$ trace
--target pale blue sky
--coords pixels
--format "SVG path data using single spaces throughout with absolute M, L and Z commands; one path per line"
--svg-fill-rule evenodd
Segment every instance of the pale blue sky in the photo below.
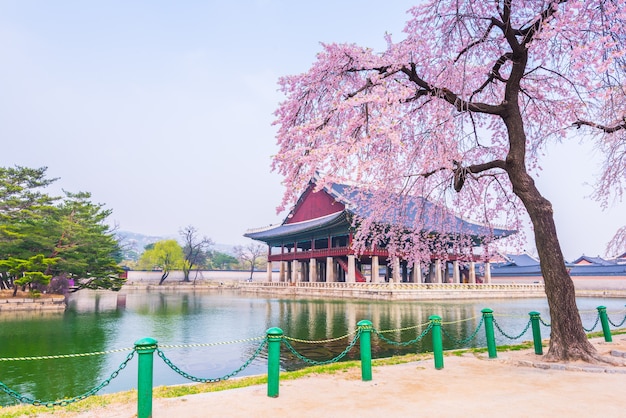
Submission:
M 180 228 L 191 224 L 218 243 L 234 245 L 249 242 L 241 235 L 249 228 L 280 222 L 285 214 L 275 214 L 283 193 L 280 177 L 269 172 L 271 155 L 277 151 L 272 114 L 281 98 L 276 83 L 279 76 L 307 71 L 323 42 L 352 42 L 382 50 L 385 30 L 400 38 L 407 11 L 414 1 L 392 0 L 381 7 L 380 1 L 364 0 L 304 2 L 281 0 L 193 1 L 58 1 L 0 0 L 0 136 L 2 143 L 0 166 L 48 167 L 50 177 L 61 177 L 56 186 L 70 191 L 91 191 L 94 201 L 107 204 L 121 229 L 151 235 L 176 235 Z M 593 180 L 576 162 L 593 171 L 588 149 L 560 146 L 553 155 L 571 154 L 570 163 L 554 168 L 547 164 L 539 185 L 554 205 L 560 235 L 566 258 L 573 259 L 582 254 L 602 256 L 606 242 L 624 221 L 625 204 L 602 214 L 596 204 L 581 198 L 590 191 L 582 184 Z

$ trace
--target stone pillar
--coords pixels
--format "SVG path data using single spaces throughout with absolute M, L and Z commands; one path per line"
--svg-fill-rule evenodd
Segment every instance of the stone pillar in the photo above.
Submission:
M 379 271 L 379 260 L 378 256 L 372 256 L 371 271 L 371 276 L 372 274 L 371 281 L 373 283 L 378 283 L 380 282 Z
M 327 257 L 326 262 L 326 267 L 327 265 L 326 272 L 326 282 L 335 282 L 336 278 L 335 277 L 334 260 L 333 257 Z
M 400 262 L 399 258 L 394 258 L 392 272 L 392 280 L 394 283 L 398 283 L 401 281 Z
M 285 262 L 286 266 L 286 281 L 293 284 L 294 280 L 293 263 L 294 262 L 287 262 L 289 261 Z
M 300 281 L 300 279 L 299 275 L 300 275 L 299 267 L 300 262 L 297 260 L 293 260 L 291 264 L 292 264 L 292 268 L 291 281 L 293 283 Z
M 349 255 L 348 256 L 348 270 L 346 280 L 346 282 L 352 283 L 356 282 L 356 271 L 355 256 L 351 254 Z
M 279 266 L 279 282 L 285 282 L 285 263 L 284 261 L 280 261 Z
M 272 282 L 272 263 L 273 262 L 269 261 L 267 263 L 267 282 Z
M 492 282 L 491 277 L 491 273 L 490 262 L 486 261 L 488 262 L 485 262 L 485 272 L 484 283 L 489 284 Z
M 309 270 L 310 274 L 309 279 L 312 282 L 316 282 L 318 281 L 317 272 L 317 261 L 315 258 L 311 258 L 309 262 Z
M 442 276 L 441 265 L 441 261 L 440 259 L 436 259 L 435 262 L 435 283 L 442 283 Z
M 460 283 L 460 269 L 458 260 L 454 260 L 453 263 L 453 283 Z
M 469 264 L 469 279 L 470 283 L 476 283 L 476 277 L 475 262 L 473 261 L 472 260 Z
M 412 273 L 412 282 L 416 283 L 420 283 L 422 282 L 422 278 L 421 265 L 418 261 L 417 263 L 414 263 Z
M 308 263 L 304 261 L 300 261 L 299 263 L 300 275 L 300 280 L 301 282 L 310 281 L 308 273 Z

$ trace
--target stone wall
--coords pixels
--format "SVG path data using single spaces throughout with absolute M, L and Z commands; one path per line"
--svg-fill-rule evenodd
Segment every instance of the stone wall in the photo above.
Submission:
M 0 313 L 4 312 L 25 311 L 36 311 L 40 310 L 53 311 L 62 311 L 66 309 L 65 297 L 61 296 L 56 297 L 42 298 L 31 299 L 33 298 L 14 298 L 0 299 Z

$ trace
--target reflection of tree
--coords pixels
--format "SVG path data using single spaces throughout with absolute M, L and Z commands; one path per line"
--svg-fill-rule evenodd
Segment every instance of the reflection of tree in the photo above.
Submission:
M 472 336 L 480 322 L 481 314 L 475 302 L 459 303 L 424 302 L 346 301 L 303 300 L 283 300 L 272 303 L 268 302 L 266 308 L 266 317 L 268 322 L 275 320 L 286 336 L 301 340 L 314 341 L 332 340 L 356 330 L 358 321 L 365 319 L 371 320 L 375 329 L 382 332 L 383 336 L 395 342 L 404 343 L 418 338 L 428 326 L 431 314 L 443 317 L 446 329 L 452 338 L 444 337 L 444 349 L 460 348 L 457 343 Z M 432 351 L 432 334 L 429 332 L 420 339 L 407 346 L 389 343 L 372 333 L 371 348 L 373 358 L 380 358 L 411 353 Z M 312 344 L 294 341 L 291 343 L 298 353 L 313 360 L 324 361 L 331 359 L 344 351 L 355 335 L 351 335 L 346 338 L 317 344 Z M 305 362 L 283 347 L 281 351 L 283 369 L 292 370 L 307 366 Z M 464 346 L 471 347 L 485 345 L 484 331 L 479 333 Z M 358 342 L 355 347 L 345 356 L 343 360 L 358 359 L 360 355 L 360 346 Z
M 18 357 L 47 356 L 59 354 L 102 352 L 106 349 L 110 333 L 115 331 L 108 327 L 116 321 L 118 314 L 113 312 L 102 315 L 79 315 L 71 310 L 59 315 L 43 315 L 36 313 L 27 318 L 6 319 L 0 330 L 0 340 L 11 342 L 2 346 L 2 357 Z M 67 397 L 73 397 L 81 394 L 100 384 L 102 374 L 106 365 L 106 356 L 89 356 L 58 359 L 0 362 L 1 381 L 12 389 L 26 396 L 46 401 L 51 401 Z M 0 400 L 2 404 L 14 403 L 8 395 L 2 394 Z

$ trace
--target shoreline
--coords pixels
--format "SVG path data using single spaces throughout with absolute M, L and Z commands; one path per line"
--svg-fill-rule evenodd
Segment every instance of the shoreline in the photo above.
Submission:
M 297 298 L 323 298 L 391 301 L 463 300 L 480 299 L 517 299 L 546 297 L 543 285 L 496 285 L 476 284 L 466 285 L 397 283 L 371 285 L 348 283 L 303 283 L 297 286 L 277 285 L 277 283 L 228 281 L 209 281 L 192 282 L 171 282 L 160 285 L 156 283 L 127 283 L 116 294 L 123 295 L 127 292 L 145 291 L 194 292 L 229 290 L 258 295 L 270 295 Z M 16 297 L 8 296 L 13 292 L 4 290 L 0 294 L 0 313 L 38 311 L 61 312 L 66 309 L 68 300 L 70 296 L 43 294 L 32 298 L 28 292 L 19 291 Z M 626 298 L 626 289 L 576 289 L 576 297 L 619 298 Z M 107 290 L 96 290 L 93 292 L 114 292 Z
M 507 417 L 547 416 L 554 414 L 580 416 L 591 410 L 598 416 L 621 416 L 626 402 L 614 389 L 626 385 L 626 366 L 594 365 L 580 362 L 564 363 L 547 363 L 530 348 L 518 350 L 513 346 L 507 351 L 499 351 L 497 359 L 489 359 L 483 350 L 460 350 L 446 352 L 443 369 L 435 369 L 431 352 L 418 357 L 414 356 L 404 363 L 400 357 L 397 364 L 389 364 L 393 358 L 375 360 L 373 364 L 373 376 L 371 381 L 362 381 L 359 366 L 329 371 L 314 372 L 291 379 L 281 379 L 279 397 L 273 398 L 267 397 L 266 384 L 262 383 L 220 391 L 193 393 L 181 391 L 185 395 L 153 399 L 153 414 L 154 418 L 174 416 L 205 417 L 209 409 L 212 415 L 235 417 L 264 416 L 331 417 L 378 417 L 382 414 L 405 416 L 423 415 L 446 417 L 466 416 Z M 126 418 L 137 416 L 136 391 L 125 394 L 127 399 L 119 400 L 119 394 L 103 395 L 99 401 L 89 406 L 56 408 L 52 411 L 39 407 L 26 407 L 22 415 L 9 414 L 18 413 L 17 407 L 0 408 L 0 416 L 24 416 L 75 418 L 94 418 L 104 416 L 111 418 Z M 613 342 L 607 343 L 600 337 L 589 338 L 600 354 L 626 359 L 626 334 L 616 334 Z M 182 386 L 193 387 L 202 385 L 190 384 Z M 160 393 L 161 388 L 155 388 L 155 394 Z
M 0 294 L 0 314 L 4 313 L 17 312 L 38 311 L 55 312 L 64 311 L 66 308 L 66 298 L 64 295 L 50 294 L 42 294 L 36 297 L 32 297 L 28 292 L 18 291 L 18 294 L 14 297 L 12 296 L 13 290 L 8 291 L 4 290 Z

